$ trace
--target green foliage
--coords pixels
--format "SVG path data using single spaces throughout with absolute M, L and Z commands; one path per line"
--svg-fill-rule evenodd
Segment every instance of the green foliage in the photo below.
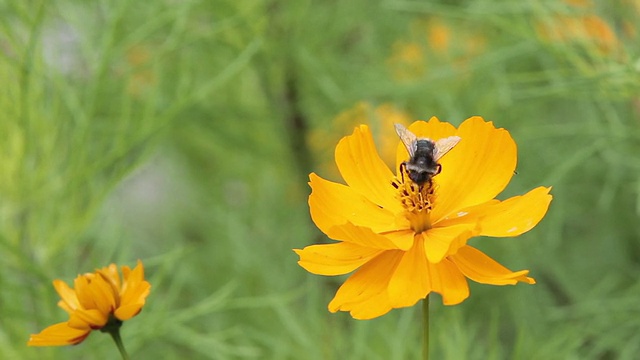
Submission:
M 415 359 L 421 354 L 419 308 L 399 309 L 372 321 L 355 321 L 346 314 L 329 314 L 326 307 L 342 280 L 311 275 L 299 267 L 291 249 L 326 241 L 309 219 L 307 174 L 327 162 L 309 143 L 315 131 L 327 135 L 323 145 L 330 149 L 345 132 L 331 119 L 363 100 L 375 105 L 390 104 L 417 120 L 435 116 L 455 124 L 477 114 L 510 131 L 519 148 L 518 173 L 502 196 L 518 195 L 537 185 L 553 186 L 554 201 L 543 223 L 519 239 L 476 239 L 471 242 L 513 269 L 530 269 L 538 285 L 501 288 L 471 284 L 471 297 L 458 307 L 445 307 L 432 295 L 432 356 L 436 359 L 633 359 L 638 352 L 640 288 L 637 280 L 640 246 L 637 220 L 640 215 L 640 79 L 638 2 L 618 0 L 585 7 L 557 1 L 311 1 L 33 1 L 0 1 L 0 359 L 113 359 L 117 353 L 110 339 L 97 332 L 77 347 L 27 348 L 28 335 L 67 318 L 50 283 L 57 278 L 70 282 L 78 274 L 114 263 L 132 265 L 141 258 L 153 290 L 142 313 L 122 326 L 125 345 L 135 359 L 179 358 L 226 359 Z

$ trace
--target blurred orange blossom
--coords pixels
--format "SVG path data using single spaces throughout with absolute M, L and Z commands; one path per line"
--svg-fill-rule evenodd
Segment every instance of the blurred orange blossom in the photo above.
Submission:
M 114 263 L 97 271 L 80 275 L 74 281 L 74 290 L 61 280 L 55 280 L 53 284 L 61 299 L 57 304 L 71 316 L 68 321 L 52 325 L 46 328 L 38 334 L 32 334 L 28 342 L 28 346 L 58 346 L 79 344 L 89 335 L 92 330 L 98 330 L 111 325 L 120 326 L 121 322 L 130 319 L 140 312 L 150 291 L 150 284 L 144 280 L 144 269 L 142 263 L 139 259 L 137 265 L 132 271 L 128 266 L 122 266 L 122 281 Z

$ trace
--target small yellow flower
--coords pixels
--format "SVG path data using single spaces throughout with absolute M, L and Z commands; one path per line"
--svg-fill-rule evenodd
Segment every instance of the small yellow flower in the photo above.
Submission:
M 406 83 L 418 81 L 426 75 L 430 68 L 436 68 L 449 65 L 458 71 L 464 71 L 470 62 L 485 50 L 487 41 L 482 29 L 476 26 L 469 28 L 460 24 L 453 24 L 437 17 L 431 17 L 411 22 L 410 31 L 406 39 L 397 40 L 393 45 L 391 54 L 387 61 L 388 67 L 394 80 L 400 83 Z
M 565 3 L 569 5 L 577 7 L 588 8 L 593 7 L 594 4 L 593 4 L 591 0 L 564 0 Z
M 74 282 L 74 290 L 61 280 L 55 280 L 53 284 L 61 299 L 57 304 L 70 315 L 69 321 L 56 324 L 48 327 L 38 334 L 32 334 L 28 342 L 28 346 L 58 346 L 79 344 L 94 330 L 102 329 L 108 326 L 119 326 L 122 322 L 135 316 L 140 312 L 150 291 L 150 284 L 144 280 L 144 269 L 142 263 L 139 259 L 136 267 L 132 270 L 127 266 L 122 266 L 122 282 L 115 263 L 94 272 L 77 276 Z
M 355 271 L 339 289 L 328 307 L 331 312 L 348 311 L 356 319 L 370 319 L 383 315 L 392 309 L 411 306 L 432 292 L 440 293 L 445 305 L 459 304 L 470 295 L 466 278 L 485 284 L 504 285 L 520 282 L 535 284 L 534 279 L 527 276 L 528 270 L 512 272 L 474 247 L 467 245 L 467 240 L 476 236 L 514 237 L 532 229 L 546 213 L 552 197 L 547 187 L 539 187 L 523 195 L 500 201 L 494 198 L 508 185 L 516 166 L 516 145 L 509 133 L 478 117 L 467 119 L 458 129 L 433 117 L 429 122 L 417 121 L 408 128 L 419 137 L 426 137 L 435 140 L 457 134 L 463 140 L 439 161 L 443 171 L 433 178 L 432 185 L 418 186 L 402 174 L 394 175 L 378 156 L 368 126 L 361 125 L 349 136 L 343 138 L 336 147 L 335 156 L 338 168 L 347 185 L 327 181 L 312 173 L 310 177 L 311 194 L 309 200 L 312 219 L 318 228 L 338 243 L 315 245 L 293 250 L 300 256 L 299 264 L 309 272 L 321 275 L 341 275 Z M 398 145 L 397 166 L 409 158 L 403 145 Z
M 157 85 L 158 81 L 157 77 L 153 70 L 153 65 L 154 55 L 152 46 L 142 44 L 136 44 L 127 50 L 125 56 L 126 64 L 123 69 L 127 77 L 126 82 L 127 86 L 126 89 L 128 94 L 136 98 L 140 98 L 149 93 Z
M 555 16 L 545 22 L 539 22 L 536 26 L 536 30 L 541 39 L 548 42 L 565 44 L 570 43 L 578 44 L 588 48 L 593 47 L 606 54 L 612 54 L 621 49 L 621 45 L 614 31 L 605 20 L 596 15 L 587 15 L 578 16 Z
M 439 18 L 435 18 L 426 24 L 426 34 L 428 43 L 431 48 L 435 51 L 442 54 L 447 52 L 450 50 L 452 37 L 452 29 Z
M 418 42 L 412 41 L 398 40 L 393 45 L 392 53 L 387 62 L 388 65 L 394 79 L 399 82 L 409 82 L 413 81 L 425 75 L 426 69 L 426 65 L 424 50 Z

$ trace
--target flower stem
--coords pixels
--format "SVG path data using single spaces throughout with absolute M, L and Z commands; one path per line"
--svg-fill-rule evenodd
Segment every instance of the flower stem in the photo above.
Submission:
M 120 334 L 119 328 L 114 328 L 113 330 L 109 331 L 108 331 L 111 336 L 116 344 L 121 355 L 123 359 L 124 360 L 130 360 L 129 356 L 124 347 Z
M 428 294 L 422 301 L 422 309 L 423 315 L 422 319 L 423 327 L 423 360 L 429 360 L 429 299 Z

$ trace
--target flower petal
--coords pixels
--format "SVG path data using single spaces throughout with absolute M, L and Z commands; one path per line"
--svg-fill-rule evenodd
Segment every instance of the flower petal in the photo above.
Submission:
M 116 302 L 115 295 L 112 288 L 101 276 L 97 276 L 93 273 L 78 276 L 74 282 L 74 286 L 79 302 L 84 309 L 96 309 L 106 315 L 116 308 Z
M 381 254 L 362 266 L 354 274 L 350 276 L 338 290 L 328 307 L 330 312 L 345 311 L 350 311 L 352 317 L 359 319 L 370 319 L 383 315 L 392 309 L 388 297 L 387 289 L 390 278 L 394 271 L 402 256 L 402 251 L 389 250 Z
M 470 238 L 478 235 L 479 229 L 474 221 L 470 223 L 464 223 L 443 227 L 435 227 L 421 233 L 425 240 L 425 250 L 428 261 L 432 263 L 439 263 L 449 254 L 455 253 L 460 247 L 465 245 L 466 241 Z
M 32 334 L 27 344 L 29 346 L 55 346 L 74 345 L 80 343 L 89 335 L 91 331 L 90 329 L 82 330 L 70 327 L 66 322 L 55 324 L 46 328 L 38 334 Z
M 438 186 L 437 196 L 431 218 L 436 222 L 454 211 L 486 202 L 492 199 L 505 188 L 512 176 L 516 166 L 517 158 L 516 144 L 506 129 L 496 129 L 492 122 L 486 122 L 480 117 L 472 117 L 463 122 L 456 133 L 462 140 L 447 154 L 440 161 L 443 171 L 433 179 Z
M 112 293 L 116 294 L 120 292 L 121 286 L 121 282 L 116 265 L 112 263 L 108 266 L 101 269 L 96 269 L 96 274 L 102 276 L 103 280 L 109 284 L 112 288 Z
M 408 227 L 409 224 L 407 220 L 407 228 L 403 230 L 392 231 L 390 232 L 386 232 L 382 234 L 385 238 L 389 239 L 397 248 L 405 251 L 411 248 L 415 234 L 413 230 Z M 406 217 L 404 220 L 406 221 Z
M 369 297 L 357 303 L 351 304 L 346 304 L 342 310 L 347 312 L 347 308 L 353 318 L 359 320 L 369 320 L 383 315 L 389 312 L 392 308 L 389 304 L 388 296 L 387 292 L 381 289 L 381 291 L 373 294 Z
M 455 265 L 448 258 L 436 264 L 429 263 L 429 273 L 430 277 L 431 291 L 439 293 L 442 297 L 444 305 L 455 305 L 460 303 L 466 299 L 469 295 L 469 288 L 465 277 Z
M 53 285 L 56 291 L 59 295 L 61 299 L 58 303 L 58 306 L 65 310 L 69 314 L 80 307 L 76 293 L 68 284 L 61 280 L 54 280 Z
M 145 304 L 145 300 L 135 303 L 130 302 L 126 305 L 120 307 L 115 310 L 114 315 L 117 319 L 124 321 L 128 320 L 140 313 L 142 309 Z
M 435 141 L 436 140 L 450 136 L 455 135 L 456 131 L 455 127 L 449 123 L 445 122 L 440 122 L 436 117 L 432 117 L 428 122 L 422 121 L 415 121 L 408 129 L 418 137 L 423 138 L 428 138 Z M 409 159 L 409 155 L 404 145 L 400 142 L 399 142 L 396 154 L 396 171 L 399 172 L 399 168 L 401 163 Z
M 417 236 L 413 247 L 408 251 L 404 252 L 389 282 L 388 291 L 390 304 L 394 308 L 412 306 L 427 295 L 431 289 L 429 277 L 430 275 L 424 248 L 424 241 L 421 236 Z
M 484 203 L 461 209 L 458 211 L 450 214 L 440 219 L 434 223 L 434 226 L 445 227 L 457 224 L 464 223 L 478 222 L 484 208 L 501 203 L 499 200 L 494 199 Z
M 115 316 L 121 320 L 127 320 L 139 313 L 146 301 L 146 297 L 149 295 L 151 286 L 148 282 L 144 280 L 144 268 L 142 262 L 138 259 L 137 266 L 131 271 L 129 267 L 123 266 L 122 270 L 124 279 L 120 296 L 120 305 L 115 311 Z
M 310 173 L 310 185 L 312 189 L 312 193 L 309 197 L 309 205 L 312 219 L 321 231 L 326 233 L 330 227 L 350 222 L 358 226 L 364 226 L 370 228 L 377 233 L 397 229 L 396 219 L 393 213 L 375 204 L 359 193 L 347 186 L 322 179 L 314 173 Z
M 485 284 L 498 285 L 513 285 L 519 282 L 524 282 L 530 284 L 536 284 L 534 279 L 526 276 L 530 271 L 524 270 L 513 272 L 503 266 L 482 252 L 468 245 L 459 249 L 457 253 L 449 257 L 455 264 L 460 271 L 467 277 L 476 282 Z
M 463 223 L 477 222 L 480 229 L 479 235 L 497 237 L 511 237 L 520 235 L 530 230 L 538 224 L 547 212 L 552 197 L 549 193 L 552 188 L 538 187 L 528 192 L 527 194 L 510 198 L 504 201 L 493 200 L 488 202 L 463 209 L 442 219 L 434 225 L 441 227 L 446 227 Z
M 122 284 L 122 290 L 120 293 L 120 305 L 126 305 L 130 303 L 137 303 L 141 302 L 144 303 L 145 299 L 149 293 L 151 286 L 148 282 L 144 280 L 144 266 L 142 265 L 142 261 L 138 260 L 136 267 L 130 270 L 128 266 L 122 266 L 122 272 L 124 280 Z
M 306 270 L 315 274 L 328 276 L 345 274 L 355 270 L 375 257 L 380 254 L 383 250 L 366 247 L 351 243 L 341 242 L 340 243 L 316 245 L 308 246 L 301 250 L 293 249 L 300 258 L 298 264 Z
M 480 219 L 481 235 L 485 236 L 500 237 L 510 237 L 520 235 L 530 230 L 538 224 L 546 213 L 553 196 L 549 194 L 551 187 L 538 187 L 521 196 L 516 196 L 484 209 L 477 209 Z
M 333 239 L 352 243 L 367 247 L 386 250 L 402 248 L 410 248 L 412 243 L 405 243 L 407 239 L 404 237 L 392 237 L 397 243 L 393 241 L 387 236 L 377 234 L 365 227 L 361 227 L 348 223 L 330 228 L 327 232 L 327 236 Z
M 344 137 L 338 144 L 335 151 L 335 160 L 342 177 L 351 188 L 377 205 L 394 213 L 402 210 L 401 204 L 397 200 L 391 182 L 394 178 L 393 174 L 381 159 L 376 150 L 370 130 L 366 125 L 361 125 L 354 130 L 352 135 Z
M 442 296 L 444 305 L 453 305 L 461 303 L 469 296 L 469 290 L 467 282 L 463 275 L 450 260 L 445 259 L 436 264 L 428 261 L 425 255 L 425 242 L 417 236 L 414 248 L 404 254 L 389 282 L 389 301 L 393 308 L 412 306 L 420 300 L 425 298 L 430 292 L 437 292 Z
M 104 313 L 98 310 L 94 309 L 85 310 L 83 309 L 79 309 L 71 314 L 68 323 L 69 326 L 77 329 L 86 329 L 87 327 L 93 329 L 98 329 L 103 327 L 108 321 L 109 313 Z

